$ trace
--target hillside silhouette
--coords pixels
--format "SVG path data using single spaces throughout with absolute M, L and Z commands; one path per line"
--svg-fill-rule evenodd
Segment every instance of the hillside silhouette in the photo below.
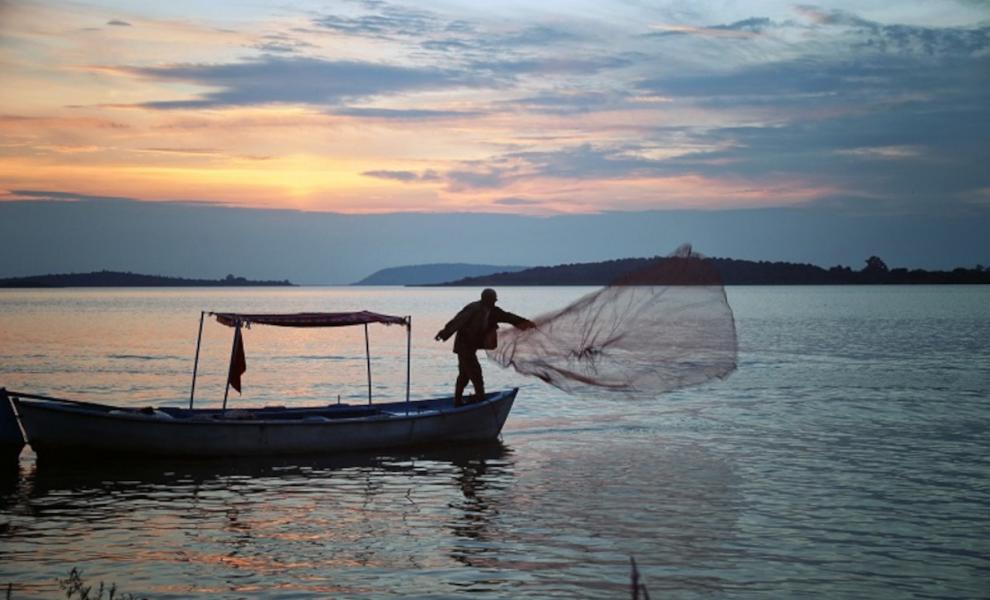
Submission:
M 950 271 L 934 271 L 901 268 L 889 269 L 882 259 L 872 255 L 861 270 L 839 265 L 826 269 L 816 265 L 800 263 L 757 261 L 723 258 L 710 258 L 725 285 L 846 285 L 869 284 L 990 284 L 990 270 L 979 265 L 971 269 L 957 268 Z M 565 264 L 554 266 L 531 268 L 516 272 L 465 278 L 440 284 L 451 286 L 528 286 L 607 285 L 662 260 L 664 257 L 620 259 L 600 262 Z
M 51 274 L 14 278 L 0 279 L 0 287 L 11 288 L 101 287 L 225 287 L 248 286 L 293 286 L 288 280 L 276 281 L 254 281 L 228 274 L 225 278 L 213 280 L 205 279 L 192 279 L 102 270 L 97 272 L 62 274 Z
M 435 263 L 429 264 L 393 267 L 380 270 L 351 285 L 423 285 L 436 284 L 469 277 L 477 277 L 489 275 L 494 273 L 513 272 L 528 268 L 521 266 L 506 266 L 459 263 Z

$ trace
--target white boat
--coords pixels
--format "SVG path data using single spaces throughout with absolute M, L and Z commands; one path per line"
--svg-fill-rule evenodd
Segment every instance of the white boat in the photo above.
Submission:
M 130 408 L 3 390 L 0 402 L 11 403 L 30 447 L 42 458 L 98 453 L 129 455 L 200 457 L 266 456 L 333 453 L 447 443 L 454 444 L 486 441 L 497 438 L 508 416 L 517 393 L 517 388 L 489 393 L 479 401 L 456 407 L 452 396 L 412 401 L 409 397 L 409 360 L 407 355 L 407 381 L 405 402 L 371 403 L 371 377 L 369 356 L 369 403 L 359 405 L 332 403 L 320 406 L 228 409 L 226 390 L 222 408 L 193 408 L 199 344 L 188 408 L 164 406 L 153 408 Z M 411 319 L 362 311 L 355 313 L 254 314 L 210 313 L 221 323 L 236 328 L 227 388 L 239 388 L 243 351 L 240 340 L 242 326 L 251 324 L 293 327 L 330 327 L 365 325 L 372 323 L 399 324 L 407 327 L 407 352 Z M 202 335 L 203 313 L 200 320 L 200 340 Z

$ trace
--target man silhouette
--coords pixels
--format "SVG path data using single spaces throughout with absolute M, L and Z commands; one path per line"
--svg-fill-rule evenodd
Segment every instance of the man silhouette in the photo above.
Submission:
M 476 354 L 478 349 L 494 349 L 497 345 L 497 323 L 509 323 L 520 329 L 528 329 L 535 326 L 531 321 L 503 310 L 496 306 L 497 296 L 495 290 L 489 288 L 482 291 L 480 300 L 468 304 L 436 334 L 435 341 L 446 341 L 456 333 L 453 350 L 458 357 L 458 374 L 455 387 L 454 406 L 464 405 L 463 392 L 469 380 L 474 387 L 474 402 L 483 400 L 485 396 L 484 384 L 482 370 Z

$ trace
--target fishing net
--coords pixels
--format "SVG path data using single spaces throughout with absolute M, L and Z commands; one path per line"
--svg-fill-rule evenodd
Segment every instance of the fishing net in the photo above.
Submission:
M 685 245 L 667 257 L 643 261 L 620 275 L 610 284 L 581 298 L 563 309 L 536 317 L 532 329 L 511 329 L 500 332 L 498 348 L 488 351 L 488 357 L 503 367 L 511 367 L 522 374 L 534 376 L 569 393 L 614 394 L 633 397 L 655 397 L 661 393 L 727 376 L 736 368 L 737 344 L 733 314 L 714 264 Z

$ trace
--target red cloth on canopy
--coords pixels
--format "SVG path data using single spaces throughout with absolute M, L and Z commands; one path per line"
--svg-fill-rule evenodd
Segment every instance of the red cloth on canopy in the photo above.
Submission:
M 240 395 L 241 392 L 241 377 L 246 370 L 246 359 L 242 337 L 241 330 L 238 326 L 235 330 L 234 346 L 229 370 L 228 379 L 230 386 L 237 390 Z

